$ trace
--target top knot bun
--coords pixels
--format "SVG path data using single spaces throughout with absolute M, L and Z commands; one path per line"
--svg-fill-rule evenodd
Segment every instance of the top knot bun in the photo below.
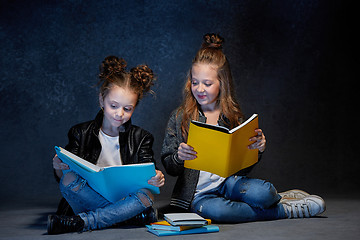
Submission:
M 124 59 L 116 57 L 117 56 L 109 56 L 107 57 L 106 57 L 100 66 L 100 73 L 99 75 L 100 79 L 104 79 L 114 74 L 117 74 L 124 73 L 127 65 L 126 61 Z
M 209 48 L 222 49 L 223 44 L 224 42 L 224 38 L 223 38 L 218 34 L 213 33 L 209 33 L 204 35 L 203 40 L 202 48 Z
M 130 72 L 132 77 L 139 85 L 142 89 L 144 93 L 149 92 L 152 85 L 153 87 L 155 78 L 153 71 L 146 65 L 140 65 L 136 67 L 131 69 Z

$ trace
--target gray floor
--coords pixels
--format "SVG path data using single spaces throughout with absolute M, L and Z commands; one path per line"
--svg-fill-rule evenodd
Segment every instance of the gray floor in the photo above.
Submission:
M 340 199 L 336 198 L 326 199 L 327 209 L 325 213 L 319 217 L 308 219 L 291 219 L 271 221 L 246 223 L 240 224 L 219 224 L 220 232 L 208 234 L 200 234 L 196 235 L 196 239 L 281 239 L 324 239 L 328 240 L 337 239 L 359 239 L 360 235 L 360 198 L 353 199 L 349 198 Z M 110 229 L 81 233 L 74 233 L 52 236 L 46 235 L 46 223 L 47 215 L 54 212 L 55 208 L 43 207 L 28 207 L 6 210 L 0 210 L 0 239 L 99 239 L 104 240 L 117 239 L 158 239 L 158 237 L 147 232 L 145 228 L 132 228 Z M 194 239 L 194 235 L 184 236 L 162 237 L 160 238 L 182 239 Z

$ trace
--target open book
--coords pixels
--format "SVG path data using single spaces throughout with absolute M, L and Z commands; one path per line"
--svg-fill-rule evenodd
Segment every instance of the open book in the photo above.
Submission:
M 154 163 L 133 164 L 109 167 L 100 167 L 93 164 L 60 147 L 55 147 L 55 151 L 60 159 L 69 166 L 70 169 L 78 173 L 82 178 L 86 179 L 90 187 L 91 187 L 97 192 L 111 202 L 115 202 L 140 189 L 144 188 L 148 189 L 155 194 L 159 194 L 160 192 L 159 188 L 149 184 L 147 182 L 150 178 L 156 175 Z
M 188 168 L 210 172 L 218 175 L 222 177 L 227 177 L 237 172 L 254 164 L 258 161 L 258 150 L 251 150 L 247 147 L 253 143 L 249 141 L 250 138 L 256 135 L 255 131 L 258 127 L 258 114 L 253 114 L 249 119 L 238 126 L 230 130 L 224 127 L 212 125 L 195 121 L 191 121 L 189 131 L 187 144 L 193 147 L 197 154 L 197 158 L 193 160 L 186 160 L 184 166 Z

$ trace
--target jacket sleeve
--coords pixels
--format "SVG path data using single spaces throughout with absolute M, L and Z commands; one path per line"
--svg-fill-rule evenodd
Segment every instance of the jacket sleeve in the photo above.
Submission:
M 179 159 L 177 154 L 180 143 L 184 141 L 181 132 L 180 122 L 176 116 L 175 110 L 171 115 L 171 116 L 168 122 L 162 147 L 161 156 L 161 160 L 164 167 L 167 173 L 172 176 L 178 176 L 182 174 L 184 170 L 184 161 Z
M 69 130 L 68 135 L 68 143 L 65 147 L 65 149 L 71 152 L 76 155 L 79 155 L 80 141 L 81 136 L 81 132 L 78 128 L 74 127 L 73 127 Z
M 79 131 L 77 131 L 75 127 L 73 127 L 69 130 L 68 135 L 68 137 L 69 141 L 67 145 L 66 144 L 65 149 L 77 155 L 80 143 L 80 137 L 81 135 Z M 54 175 L 57 182 L 60 182 L 60 178 L 56 175 L 55 169 L 53 169 Z
M 153 135 L 147 132 L 146 132 L 144 136 L 142 137 L 138 152 L 138 159 L 139 163 L 142 163 L 151 162 L 155 163 L 153 149 L 152 150 L 154 139 Z

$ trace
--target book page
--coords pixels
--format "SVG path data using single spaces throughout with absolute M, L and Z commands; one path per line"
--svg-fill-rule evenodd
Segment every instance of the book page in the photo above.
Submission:
M 67 160 L 88 171 L 94 172 L 98 172 L 102 170 L 100 167 L 93 164 L 79 157 L 63 148 L 59 147 L 55 147 L 55 149 L 58 154 L 58 155 L 61 160 L 65 160 L 65 164 Z M 66 159 L 62 158 L 65 157 Z
M 146 162 L 148 163 L 140 163 L 128 164 L 124 165 L 110 166 L 104 167 L 100 169 L 101 171 L 106 169 L 108 168 L 119 167 L 126 166 L 124 167 L 129 167 L 134 166 L 132 167 L 143 166 L 151 165 L 154 163 L 150 162 Z
M 252 121 L 258 116 L 257 114 L 253 114 L 251 117 L 244 122 L 238 126 L 234 128 L 229 131 L 230 134 L 236 131 L 246 125 Z
M 191 124 L 192 123 L 197 126 L 203 127 L 205 128 L 214 130 L 226 133 L 229 133 L 229 129 L 223 126 L 207 124 L 208 123 L 198 122 L 200 121 L 191 120 Z

